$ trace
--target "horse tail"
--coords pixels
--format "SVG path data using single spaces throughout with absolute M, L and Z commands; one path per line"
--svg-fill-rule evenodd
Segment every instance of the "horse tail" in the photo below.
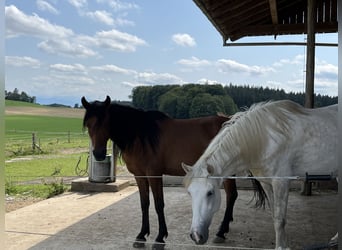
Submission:
M 261 208 L 265 209 L 266 201 L 269 204 L 268 198 L 266 193 L 261 184 L 257 179 L 253 178 L 251 179 L 252 183 L 254 192 L 254 195 L 251 201 L 255 199 L 255 203 L 254 208 Z M 253 177 L 252 173 L 251 172 L 248 176 Z

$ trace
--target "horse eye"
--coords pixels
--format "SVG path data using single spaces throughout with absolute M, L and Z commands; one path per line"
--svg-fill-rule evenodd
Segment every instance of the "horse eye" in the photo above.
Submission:
M 213 195 L 215 193 L 213 192 L 215 191 L 211 190 L 207 192 L 207 197 L 209 197 Z

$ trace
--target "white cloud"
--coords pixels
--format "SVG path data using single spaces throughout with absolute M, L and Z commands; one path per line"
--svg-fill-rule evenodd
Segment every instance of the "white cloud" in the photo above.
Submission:
M 38 48 L 45 52 L 52 54 L 57 54 L 70 57 L 78 57 L 83 58 L 95 56 L 97 55 L 97 53 L 91 49 L 79 43 L 70 42 L 70 41 L 65 39 L 61 40 L 48 40 L 41 42 L 38 44 Z
M 132 21 L 121 17 L 117 17 L 113 19 L 113 25 L 116 26 L 135 26 L 135 23 Z M 121 16 L 123 16 L 122 14 Z
M 79 75 L 67 74 L 60 72 L 55 72 L 55 74 L 46 75 L 33 77 L 30 81 L 30 83 L 26 88 L 32 88 L 28 91 L 36 96 L 40 96 L 46 98 L 51 98 L 73 96 L 78 97 L 80 93 L 84 93 L 86 89 L 91 88 L 91 92 L 94 93 L 94 89 L 98 89 L 95 84 L 97 83 L 91 76 L 85 75 Z
M 181 84 L 184 82 L 177 76 L 172 74 L 166 73 L 162 73 L 158 74 L 153 72 L 141 72 L 143 73 L 138 73 L 135 78 L 139 85 L 143 84 L 144 85 L 156 85 L 175 84 Z
M 43 41 L 38 44 L 38 48 L 47 53 L 61 55 L 69 57 L 74 57 L 85 58 L 90 57 L 99 56 L 98 52 L 94 51 L 93 48 L 100 48 L 108 50 L 112 50 L 122 52 L 135 52 L 138 46 L 146 45 L 145 41 L 136 36 L 113 29 L 108 31 L 102 31 L 97 33 L 93 36 L 81 35 L 76 35 L 72 36 L 67 39 L 51 39 Z
M 316 59 L 315 74 L 315 92 L 318 92 L 324 95 L 336 96 L 338 91 L 338 66 Z
M 111 13 L 103 10 L 97 10 L 93 12 L 88 11 L 88 12 L 79 11 L 79 15 L 81 16 L 85 16 L 93 20 L 94 21 L 105 24 L 111 26 L 133 26 L 136 24 L 132 21 L 121 17 L 116 17 L 114 18 Z
M 315 71 L 316 77 L 326 79 L 334 79 L 337 83 L 338 73 L 338 67 L 332 64 L 327 63 L 323 62 L 318 62 L 317 64 L 316 62 Z
M 287 58 L 279 60 L 279 61 L 274 63 L 273 66 L 276 67 L 281 67 L 285 65 L 301 65 L 305 64 L 305 58 L 304 54 L 298 54 L 293 58 L 291 59 Z
M 38 9 L 42 11 L 47 11 L 53 14 L 59 14 L 59 11 L 55 8 L 49 3 L 45 1 L 41 0 L 37 0 L 36 3 Z
M 299 54 L 292 58 L 288 59 L 282 59 L 272 65 L 275 67 L 284 67 L 278 71 L 288 72 L 292 72 L 287 75 L 285 79 L 290 79 L 282 84 L 278 84 L 279 88 L 282 88 L 286 91 L 305 92 L 305 69 L 306 63 L 304 54 Z M 332 96 L 336 95 L 337 91 L 338 79 L 338 66 L 334 65 L 321 60 L 319 58 L 315 58 L 315 76 L 314 89 L 315 93 L 327 94 Z M 272 86 L 268 81 L 266 86 Z M 286 66 L 290 66 L 291 67 L 283 68 Z
M 94 12 L 86 12 L 85 15 L 98 22 L 105 23 L 103 24 L 109 25 L 113 25 L 114 23 L 114 21 L 112 17 L 111 13 L 110 13 L 106 11 L 102 11 L 98 10 Z
M 147 86 L 147 84 L 135 83 L 127 81 L 123 81 L 121 84 L 126 87 L 131 88 L 137 87 L 140 86 Z
M 183 66 L 190 67 L 198 68 L 200 67 L 209 66 L 211 63 L 207 60 L 202 59 L 202 60 L 194 56 L 189 59 L 180 59 L 177 63 Z
M 86 70 L 85 66 L 84 66 L 81 64 L 52 64 L 51 66 L 50 64 L 50 69 L 58 72 L 69 73 L 81 73 L 85 74 L 87 73 Z
M 97 66 L 91 67 L 91 69 L 108 73 L 117 73 L 127 75 L 133 75 L 137 74 L 137 72 L 133 70 L 122 68 L 115 65 L 104 65 L 102 66 Z
M 117 51 L 128 52 L 132 52 L 136 51 L 137 46 L 147 45 L 146 44 L 146 42 L 142 39 L 136 36 L 123 32 L 117 31 L 119 30 L 111 29 L 113 30 L 97 32 L 95 36 L 96 42 L 98 46 L 103 48 Z
M 267 86 L 274 89 L 284 89 L 283 85 L 282 87 L 283 83 L 282 82 L 271 80 L 267 80 L 266 82 L 266 86 Z
M 338 96 L 338 85 L 337 81 L 333 81 L 325 80 L 315 79 L 315 92 L 324 95 L 334 96 Z
M 31 57 L 27 57 L 11 56 L 6 56 L 5 59 L 6 65 L 10 66 L 19 67 L 24 67 L 39 68 L 40 66 L 40 61 Z
M 87 0 L 68 0 L 69 3 L 73 6 L 78 9 L 85 8 L 83 7 L 87 6 Z
M 123 2 L 119 0 L 97 0 L 98 3 L 104 3 L 109 5 L 112 9 L 112 10 L 117 11 L 122 11 L 132 9 L 138 9 L 139 7 L 136 3 Z
M 202 78 L 201 80 L 200 78 L 197 82 L 197 83 L 202 84 L 214 85 L 217 84 L 222 84 L 222 83 L 215 80 L 205 79 L 207 78 Z
M 103 23 L 107 25 L 116 26 L 134 26 L 134 22 L 123 17 L 127 15 L 127 12 L 122 12 L 131 9 L 138 9 L 138 5 L 131 3 L 122 2 L 117 0 L 97 0 L 97 3 L 101 3 L 105 4 L 109 6 L 109 8 L 106 6 L 106 10 L 97 10 L 93 11 L 88 10 L 88 4 L 87 0 L 69 0 L 69 3 L 77 9 L 79 15 L 83 17 L 87 17 L 97 22 Z M 120 12 L 117 17 L 113 17 L 112 12 L 105 11 L 109 9 L 113 12 Z
M 239 63 L 233 60 L 225 59 L 221 59 L 217 61 L 219 68 L 222 73 L 242 73 L 250 75 L 261 75 L 272 72 L 276 72 L 275 71 L 272 67 L 266 67 L 254 65 L 252 66 L 244 64 Z
M 20 10 L 14 5 L 10 5 L 5 7 L 5 15 L 6 31 L 7 37 L 12 37 L 21 35 L 25 35 L 43 38 L 47 38 L 56 37 L 60 38 L 67 37 L 73 35 L 73 31 L 64 27 L 57 25 L 52 24 L 48 21 L 40 17 L 36 14 L 31 15 L 27 15 Z
M 179 34 L 175 34 L 172 36 L 172 40 L 178 45 L 185 47 L 192 47 L 196 46 L 196 44 L 195 39 L 188 34 L 183 34 L 177 33 Z
M 98 56 L 98 52 L 94 51 L 93 48 L 100 48 L 110 50 L 125 52 L 132 52 L 136 51 L 137 47 L 148 44 L 144 40 L 138 37 L 115 29 L 97 32 L 94 36 L 80 35 L 74 34 L 73 31 L 62 26 L 51 24 L 49 21 L 42 18 L 35 14 L 31 15 L 25 14 L 14 5 L 10 5 L 5 8 L 6 33 L 8 38 L 23 35 L 37 37 L 43 39 L 47 39 L 38 43 L 37 47 L 41 50 L 47 53 L 61 55 L 69 57 L 73 57 L 84 58 Z M 120 24 L 120 25 L 129 24 L 128 19 L 127 22 L 123 19 L 112 19 L 110 13 L 105 11 L 98 11 L 94 12 L 87 12 L 90 17 L 109 25 L 113 25 Z M 87 4 L 87 2 L 78 0 L 79 1 L 69 1 L 75 6 L 81 7 Z M 37 0 L 37 4 L 45 1 Z

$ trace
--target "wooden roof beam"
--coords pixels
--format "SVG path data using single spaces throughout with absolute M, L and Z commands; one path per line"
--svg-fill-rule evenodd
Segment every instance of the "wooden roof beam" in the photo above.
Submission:
M 269 0 L 270 12 L 272 20 L 273 25 L 277 25 L 278 23 L 278 16 L 277 5 L 276 0 Z

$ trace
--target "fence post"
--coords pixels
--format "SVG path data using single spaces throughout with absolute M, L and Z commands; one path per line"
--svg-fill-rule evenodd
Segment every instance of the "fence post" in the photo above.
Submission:
M 36 140 L 35 133 L 32 133 L 32 148 L 35 152 L 36 143 Z

